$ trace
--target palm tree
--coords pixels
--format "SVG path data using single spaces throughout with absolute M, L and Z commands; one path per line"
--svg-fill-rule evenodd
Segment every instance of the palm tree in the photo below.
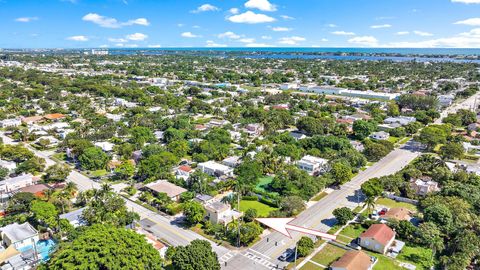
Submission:
M 70 195 L 70 198 L 73 198 L 75 195 L 78 189 L 77 188 L 77 184 L 73 182 L 68 182 L 64 188 L 63 190 L 68 194 Z
M 364 206 L 366 206 L 368 212 L 372 212 L 375 207 L 375 197 L 371 196 L 369 197 L 367 197 L 365 201 Z
M 54 190 L 52 189 L 48 189 L 43 192 L 43 193 L 45 197 L 47 202 L 50 201 L 50 200 L 52 197 L 54 193 Z

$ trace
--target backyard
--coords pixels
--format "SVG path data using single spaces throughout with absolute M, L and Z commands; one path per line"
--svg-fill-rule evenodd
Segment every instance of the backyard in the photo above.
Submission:
M 418 212 L 417 206 L 409 203 L 402 202 L 398 202 L 391 199 L 385 198 L 380 198 L 376 200 L 376 205 L 379 205 L 384 206 L 388 208 L 396 208 L 400 207 L 408 209 L 415 212 Z
M 268 217 L 269 213 L 273 211 L 278 209 L 265 204 L 258 201 L 245 200 L 241 200 L 240 203 L 240 211 L 244 212 L 248 209 L 256 209 L 259 217 Z

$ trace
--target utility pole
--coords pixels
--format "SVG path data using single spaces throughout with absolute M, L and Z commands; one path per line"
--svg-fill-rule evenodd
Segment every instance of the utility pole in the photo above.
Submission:
M 295 270 L 297 269 L 297 262 L 296 264 L 297 256 L 298 242 L 295 243 L 295 248 L 294 267 Z

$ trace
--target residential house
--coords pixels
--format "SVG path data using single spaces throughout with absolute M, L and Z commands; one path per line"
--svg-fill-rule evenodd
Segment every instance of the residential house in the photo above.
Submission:
M 182 179 L 187 180 L 193 172 L 194 171 L 190 166 L 186 165 L 181 165 L 175 169 L 175 175 L 177 179 Z
M 0 228 L 0 234 L 2 239 L 2 243 L 5 247 L 14 246 L 17 250 L 21 249 L 25 249 L 34 245 L 39 239 L 39 235 L 37 230 L 27 222 L 22 224 L 14 223 Z
M 293 131 L 288 134 L 293 137 L 296 141 L 301 140 L 306 138 L 308 137 L 304 134 L 299 132 Z
M 22 123 L 24 123 L 28 125 L 29 125 L 33 124 L 38 123 L 44 120 L 43 116 L 32 116 L 30 117 L 25 117 L 21 118 Z
M 59 113 L 51 113 L 53 114 L 48 114 L 44 115 L 44 118 L 47 120 L 54 121 L 58 121 L 67 117 L 63 114 Z
M 214 202 L 215 198 L 209 195 L 205 194 L 197 194 L 193 200 L 203 205 L 205 205 Z
M 156 140 L 161 141 L 163 141 L 164 137 L 164 132 L 162 131 L 156 131 L 155 130 L 154 135 L 156 139 Z
M 247 124 L 245 127 L 245 132 L 251 136 L 257 136 L 262 135 L 260 134 L 264 131 L 264 127 L 263 124 L 256 123 L 254 124 Z
M 370 135 L 369 137 L 376 140 L 388 140 L 390 136 L 389 133 L 388 133 L 384 131 L 378 131 L 380 132 L 375 132 Z
M 0 159 L 0 167 L 1 167 L 5 168 L 9 170 L 9 172 L 14 172 L 17 166 L 15 162 L 11 161 L 7 161 L 3 160 Z
M 0 121 L 0 128 L 15 127 L 17 127 L 21 125 L 21 120 L 17 119 L 7 119 Z
M 414 117 L 402 116 L 398 116 L 396 117 L 389 117 L 384 120 L 384 123 L 387 124 L 398 124 L 402 126 L 404 126 L 411 123 L 416 121 L 416 118 Z
M 321 158 L 308 155 L 306 156 L 305 156 L 300 160 L 297 163 L 298 168 L 307 172 L 312 175 L 315 175 L 324 172 L 328 163 L 328 160 Z
M 441 106 L 446 107 L 450 106 L 455 98 L 456 97 L 452 94 L 448 94 L 446 95 L 442 95 L 438 96 L 438 99 Z
M 221 202 L 211 202 L 213 203 L 209 203 L 204 206 L 207 214 L 206 215 L 210 222 L 214 224 L 227 224 L 234 220 L 238 219 L 242 214 L 236 210 L 232 210 L 230 204 L 225 204 Z
M 100 148 L 105 152 L 109 152 L 113 151 L 113 149 L 115 145 L 113 143 L 107 142 L 95 142 L 94 144 L 95 146 Z
M 384 224 L 372 224 L 369 229 L 362 233 L 359 237 L 359 245 L 364 248 L 373 251 L 383 254 L 385 254 L 393 243 L 395 239 L 395 232 L 391 228 Z
M 239 156 L 231 156 L 226 158 L 221 162 L 225 165 L 232 168 L 235 168 L 241 164 L 241 157 Z
M 430 193 L 434 192 L 439 191 L 438 183 L 434 181 L 432 181 L 431 177 L 427 177 L 426 176 L 415 179 L 410 180 L 410 187 L 414 190 L 417 195 L 421 196 L 425 196 Z
M 12 178 L 8 178 L 2 181 L 0 181 L 0 193 L 10 193 L 18 190 L 24 187 L 30 186 L 34 184 L 34 178 L 32 174 L 24 174 Z
M 350 141 L 350 143 L 354 149 L 355 149 L 360 152 L 363 152 L 365 148 L 364 149 L 364 145 L 361 142 L 357 141 Z
M 82 217 L 83 212 L 85 208 L 85 207 L 63 214 L 62 214 L 58 217 L 61 219 L 66 219 L 72 226 L 76 228 L 76 227 L 83 226 L 87 225 L 87 223 Z
M 387 220 L 407 221 L 409 221 L 412 219 L 412 215 L 413 213 L 409 209 L 401 207 L 397 207 L 393 208 L 390 208 L 382 217 L 382 219 Z
M 51 187 L 45 184 L 36 184 L 28 186 L 19 189 L 18 192 L 21 192 L 30 193 L 39 198 L 43 198 L 45 193 L 43 193 L 47 190 L 51 189 Z
M 145 188 L 151 191 L 155 194 L 164 193 L 166 193 L 169 198 L 173 201 L 174 201 L 178 202 L 180 199 L 180 195 L 185 192 L 187 191 L 187 190 L 183 188 L 169 182 L 165 180 L 158 180 L 158 181 L 145 185 Z
M 233 173 L 234 169 L 225 165 L 217 163 L 218 162 L 212 161 L 206 161 L 208 162 L 199 163 L 198 165 L 198 169 L 207 174 L 213 176 L 217 177 L 226 176 L 233 176 Z
M 369 256 L 369 255 L 362 251 L 354 250 L 349 250 L 341 257 L 330 265 L 330 270 L 372 270 L 376 260 L 374 257 Z

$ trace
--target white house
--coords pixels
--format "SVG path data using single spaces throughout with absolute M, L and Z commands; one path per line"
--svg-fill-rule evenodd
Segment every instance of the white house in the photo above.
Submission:
M 203 172 L 209 175 L 218 177 L 225 176 L 233 176 L 233 173 L 234 169 L 225 165 L 218 163 L 214 161 L 206 161 L 208 162 L 199 163 L 198 165 L 198 169 L 199 169 Z
M 25 187 L 30 186 L 35 184 L 34 182 L 33 175 L 31 174 L 25 174 L 14 177 L 6 179 L 2 181 L 0 181 L 0 193 L 9 193 Z
M 208 217 L 209 221 L 213 223 L 214 224 L 227 224 L 234 220 L 238 219 L 242 214 L 239 212 L 235 210 L 231 209 L 231 208 L 230 204 L 225 204 L 221 202 L 213 202 L 205 205 L 206 215 Z
M 37 230 L 27 222 L 22 224 L 14 223 L 0 228 L 0 232 L 2 239 L 2 244 L 6 247 L 13 245 L 17 250 L 20 249 L 26 248 L 31 246 L 39 240 L 39 236 Z
M 94 143 L 95 146 L 100 148 L 105 152 L 109 152 L 113 151 L 114 145 L 113 143 L 107 142 L 98 142 Z
M 328 160 L 321 158 L 308 155 L 306 156 L 305 156 L 300 160 L 297 163 L 298 168 L 307 172 L 312 175 L 320 173 L 325 171 L 325 168 L 328 163 Z
M 0 167 L 6 168 L 7 169 L 11 172 L 13 172 L 16 168 L 17 167 L 15 162 L 11 161 L 0 160 Z
M 384 120 L 384 123 L 387 124 L 399 124 L 403 126 L 416 121 L 416 118 L 414 117 L 403 116 L 399 116 L 397 117 L 389 117 Z
M 388 140 L 390 136 L 387 132 L 383 131 L 379 131 L 379 132 L 372 133 L 370 136 L 370 138 L 378 140 Z
M 21 125 L 22 124 L 21 120 L 17 119 L 6 119 L 1 121 L 0 122 L 0 128 L 15 127 L 17 127 Z
M 225 165 L 229 167 L 234 168 L 240 165 L 241 163 L 241 157 L 239 156 L 231 156 L 226 158 L 221 162 Z

